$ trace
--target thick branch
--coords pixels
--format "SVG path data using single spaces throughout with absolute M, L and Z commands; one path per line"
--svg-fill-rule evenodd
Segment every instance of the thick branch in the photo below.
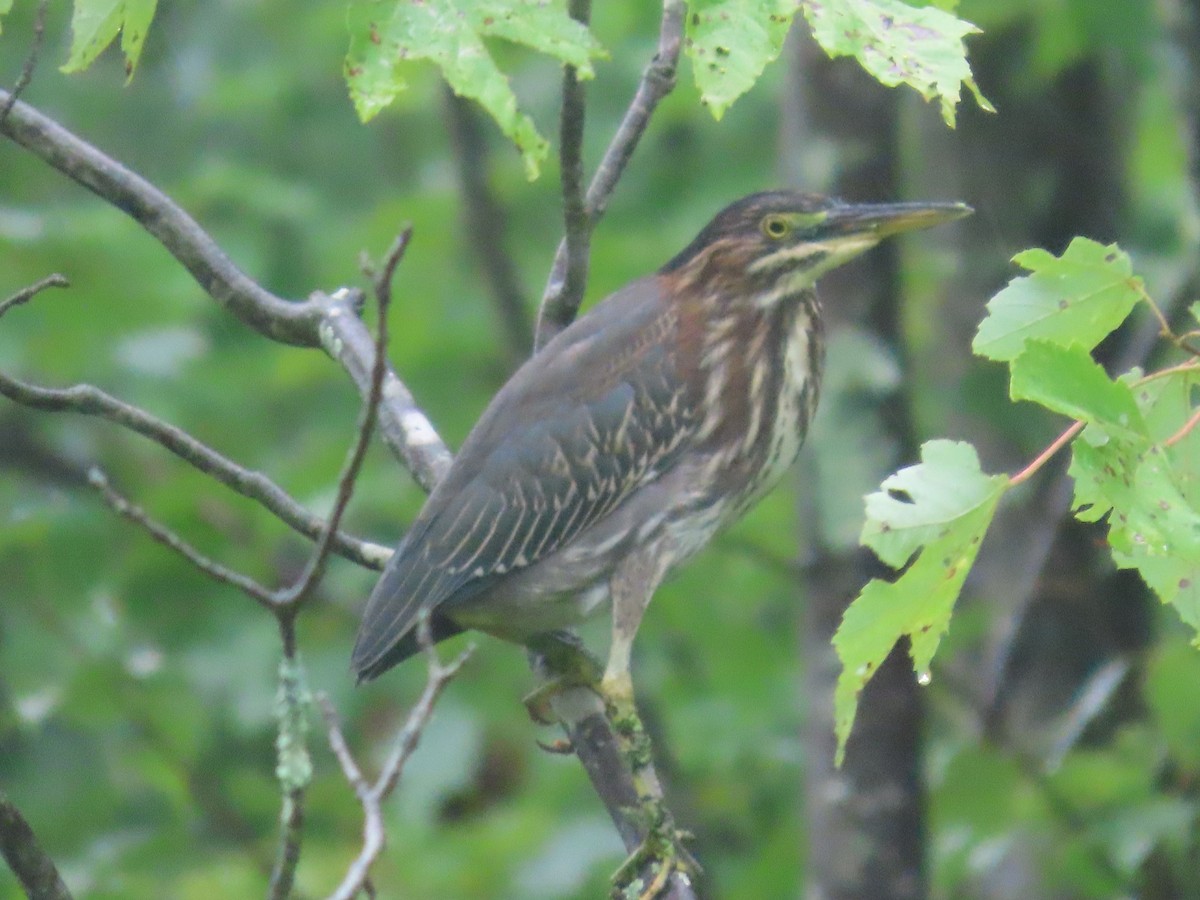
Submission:
M 584 208 L 586 219 L 576 225 L 581 231 L 562 240 L 557 250 L 540 308 L 535 347 L 540 348 L 573 320 L 581 303 L 584 284 L 573 284 L 568 292 L 569 248 L 572 244 L 586 246 L 587 237 L 603 215 L 615 187 L 642 136 L 657 105 L 674 87 L 677 64 L 682 45 L 686 7 L 684 0 L 664 0 L 658 48 L 655 56 L 645 71 L 634 97 L 593 178 L 586 194 Z M 582 127 L 582 111 L 578 116 Z M 568 228 L 572 221 L 568 215 Z
M 264 335 L 282 342 L 311 347 L 323 346 L 349 373 L 364 397 L 369 389 L 374 341 L 358 316 L 362 297 L 359 291 L 343 290 L 331 294 L 315 293 L 304 303 L 288 302 L 266 291 L 238 270 L 199 225 L 161 191 L 27 104 L 16 101 L 8 118 L 0 124 L 0 132 L 136 219 L 176 257 L 220 304 Z M 428 490 L 448 467 L 451 456 L 405 386 L 389 370 L 379 414 L 381 431 L 391 450 L 408 464 L 416 480 Z M 0 103 L 7 103 L 12 96 L 0 89 Z
M 45 851 L 28 823 L 4 793 L 0 791 L 0 853 L 20 882 L 28 896 L 37 900 L 71 900 L 71 894 L 62 880 L 53 861 Z
M 180 262 L 210 296 L 247 325 L 275 340 L 299 346 L 317 346 L 317 324 L 323 312 L 316 302 L 292 302 L 271 294 L 237 268 L 203 229 L 187 213 L 157 188 L 22 101 L 15 101 L 7 117 L 0 121 L 0 132 L 87 189 L 132 216 Z M 0 89 L 0 106 L 12 100 L 9 92 Z
M 428 492 L 448 470 L 452 460 L 452 455 L 408 389 L 389 368 L 385 376 L 380 414 L 380 433 L 391 450 L 405 465 L 418 483 Z M 359 301 L 357 292 L 342 290 L 330 295 L 314 294 L 314 300 L 326 310 L 320 328 L 320 340 L 327 352 L 344 367 L 364 397 L 370 389 L 370 377 L 374 356 L 373 339 L 356 312 Z

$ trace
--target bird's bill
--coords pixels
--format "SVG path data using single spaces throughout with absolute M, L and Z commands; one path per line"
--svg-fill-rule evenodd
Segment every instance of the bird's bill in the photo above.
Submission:
M 829 210 L 821 228 L 831 237 L 859 235 L 870 236 L 876 241 L 899 233 L 927 228 L 959 219 L 973 213 L 973 209 L 966 204 L 955 202 L 912 202 L 914 203 L 839 205 Z

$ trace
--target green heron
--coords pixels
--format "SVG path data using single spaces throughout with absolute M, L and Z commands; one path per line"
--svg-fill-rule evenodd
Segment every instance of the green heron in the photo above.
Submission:
M 529 647 L 578 623 L 602 604 L 611 601 L 613 626 L 609 659 L 600 688 L 606 697 L 633 701 L 629 669 L 632 642 L 651 595 L 665 576 L 743 514 L 776 483 L 794 462 L 816 407 L 824 356 L 821 311 L 814 288 L 817 279 L 893 234 L 958 219 L 972 210 L 958 202 L 856 205 L 790 190 L 745 196 L 720 212 L 687 247 L 658 271 L 621 289 L 567 327 L 519 369 L 491 401 L 386 567 L 368 602 L 352 656 L 359 681 L 372 679 L 418 651 L 417 621 L 426 610 L 434 641 L 473 628 Z

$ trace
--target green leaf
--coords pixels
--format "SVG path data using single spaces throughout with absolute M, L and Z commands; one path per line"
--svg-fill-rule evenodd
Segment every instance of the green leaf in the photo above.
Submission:
M 835 696 L 835 717 L 840 764 L 862 689 L 901 637 L 910 636 L 912 661 L 919 672 L 926 672 L 943 634 L 948 630 L 950 614 L 997 505 L 1008 485 L 1007 476 L 983 474 L 975 450 L 969 444 L 937 439 L 923 444 L 920 464 L 903 469 L 883 481 L 882 490 L 866 497 L 867 519 L 861 540 L 887 564 L 898 569 L 913 560 L 895 582 L 872 580 L 846 611 L 833 642 L 842 665 Z
M 692 61 L 694 77 L 703 102 L 709 106 L 714 117 L 719 120 L 734 101 L 752 87 L 769 63 L 779 56 L 796 8 L 795 0 L 690 0 L 685 51 Z
M 0 18 L 10 11 L 12 6 L 12 0 L 0 0 Z M 0 21 L 0 33 L 2 33 L 2 21 Z
M 1040 340 L 1030 340 L 1023 351 L 1011 363 L 1010 393 L 1013 400 L 1029 400 L 1074 419 L 1101 426 L 1110 433 L 1126 432 L 1142 436 L 1146 435 L 1146 428 L 1132 390 L 1126 383 L 1112 380 L 1084 348 L 1077 346 L 1064 346 Z
M 830 57 L 853 55 L 869 73 L 887 87 L 906 84 L 918 91 L 925 100 L 940 98 L 942 118 L 953 128 L 961 85 L 966 85 L 981 108 L 992 113 L 994 109 L 975 84 L 967 61 L 963 37 L 980 31 L 975 26 L 935 7 L 915 8 L 897 0 L 803 0 L 802 8 L 816 39 Z
M 591 58 L 603 55 L 603 50 L 585 27 L 568 16 L 564 2 L 540 0 L 429 0 L 419 3 L 402 0 L 351 0 L 348 13 L 350 44 L 345 71 L 353 102 L 362 121 L 368 121 L 393 101 L 396 95 L 406 89 L 405 69 L 421 59 L 436 64 L 455 93 L 478 101 L 520 151 L 529 179 L 536 178 L 549 147 L 531 119 L 518 109 L 516 97 L 486 45 L 484 38 L 501 38 L 547 54 L 576 68 L 581 78 L 592 78 Z
M 77 72 L 87 68 L 120 33 L 127 77 L 132 78 L 141 54 L 147 32 L 155 14 L 157 0 L 76 0 L 72 20 L 72 44 L 68 60 L 61 70 L 66 73 Z
M 1107 246 L 1077 236 L 1060 258 L 1040 249 L 1027 250 L 1014 257 L 1014 261 L 1034 274 L 1015 278 L 987 303 L 988 314 L 980 325 L 972 347 L 977 354 L 999 361 L 1012 360 L 1020 354 L 1029 340 L 1039 338 L 1065 346 L 1080 346 L 1090 351 L 1126 318 L 1143 295 L 1140 278 L 1133 277 L 1129 257 L 1114 244 Z
M 1075 480 L 1076 517 L 1086 522 L 1108 518 L 1108 540 L 1115 563 L 1122 568 L 1135 568 L 1163 602 L 1173 604 L 1184 621 L 1200 633 L 1200 511 L 1181 488 L 1180 478 L 1195 478 L 1185 467 L 1181 472 L 1175 468 L 1173 450 L 1148 442 L 1106 440 L 1096 445 L 1086 431 L 1074 444 L 1070 474 Z
M 1200 300 L 1190 305 L 1189 310 L 1194 318 L 1200 323 Z

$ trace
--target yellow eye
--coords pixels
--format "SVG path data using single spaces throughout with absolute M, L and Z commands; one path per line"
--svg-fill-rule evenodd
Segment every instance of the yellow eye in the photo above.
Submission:
M 785 217 L 778 215 L 769 215 L 763 219 L 761 226 L 762 232 L 768 237 L 776 240 L 781 239 L 789 234 L 791 230 L 791 224 Z

